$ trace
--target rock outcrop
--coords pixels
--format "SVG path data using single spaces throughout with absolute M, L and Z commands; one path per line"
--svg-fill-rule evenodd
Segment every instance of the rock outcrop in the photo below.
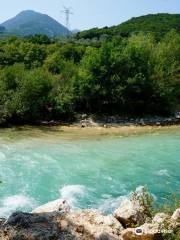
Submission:
M 6 222 L 0 226 L 0 240 L 48 240 L 52 239 L 55 240 L 59 238 L 60 230 L 58 224 L 54 219 L 54 215 L 50 214 L 34 214 L 18 212 L 13 214 L 12 214 Z
M 100 212 L 96 210 L 81 210 L 73 212 L 67 214 L 61 217 L 60 224 L 61 231 L 62 231 L 66 232 L 68 228 L 68 230 L 71 234 L 72 235 L 76 237 L 76 239 L 84 239 L 82 240 L 95 239 L 99 240 L 102 239 L 112 239 L 116 240 L 120 239 L 121 232 L 123 229 L 122 225 L 111 215 L 107 216 L 105 216 Z
M 147 217 L 149 217 L 147 213 L 147 207 L 145 203 L 147 199 L 144 193 L 144 189 L 143 187 L 138 189 L 133 193 L 132 193 L 130 198 L 124 199 L 121 203 L 118 209 L 115 210 L 114 215 L 115 218 L 122 223 L 123 226 L 127 228 L 128 227 L 132 227 L 130 226 L 139 224 L 137 225 L 143 224 L 146 220 Z M 143 202 L 142 200 L 143 198 Z
M 173 232 L 177 233 L 179 231 L 180 209 L 177 209 L 172 216 L 162 213 L 158 213 L 153 217 L 147 219 L 147 209 L 144 202 L 141 201 L 141 192 L 137 192 L 132 194 L 131 198 L 129 200 L 125 200 L 121 203 L 119 208 L 114 213 L 114 215 L 103 215 L 100 211 L 91 209 L 85 210 L 70 210 L 70 207 L 65 200 L 57 200 L 44 205 L 34 210 L 30 213 L 17 212 L 13 214 L 6 220 L 2 218 L 0 221 L 0 240 L 158 240 L 163 239 L 163 234 L 166 233 L 173 234 Z
M 120 239 L 121 232 L 123 229 L 122 225 L 111 215 L 107 216 L 102 215 L 99 211 L 93 210 L 80 210 L 76 211 L 67 213 L 56 212 L 48 213 L 26 213 L 18 212 L 11 215 L 7 221 L 3 223 L 0 227 L 0 239 L 3 240 L 54 240 L 67 239 L 96 240 L 107 239 L 112 240 L 116 240 Z

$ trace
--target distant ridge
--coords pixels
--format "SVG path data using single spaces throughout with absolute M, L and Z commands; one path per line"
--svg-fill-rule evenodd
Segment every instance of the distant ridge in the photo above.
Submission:
M 138 31 L 147 32 L 152 32 L 156 33 L 157 32 L 161 33 L 165 33 L 171 30 L 172 29 L 176 29 L 174 30 L 180 31 L 180 14 L 173 14 L 163 13 L 160 13 L 156 14 L 151 14 L 143 16 L 131 18 L 131 19 L 121 24 L 114 28 L 118 31 L 118 30 L 124 32 L 134 32 Z
M 19 13 L 19 14 L 12 18 L 0 24 L 1 27 L 5 27 L 6 31 L 6 33 L 10 34 L 23 36 L 39 34 L 44 34 L 50 37 L 63 36 L 64 36 L 70 33 L 68 29 L 64 26 L 49 16 L 45 14 L 39 13 L 31 10 L 27 10 Z
M 178 32 L 180 33 L 180 14 L 179 14 L 157 13 L 159 14 L 151 14 L 143 16 L 131 18 L 131 19 L 116 26 L 100 28 L 95 28 L 88 30 L 83 31 L 77 34 L 77 38 L 92 38 L 97 37 L 98 39 L 101 35 L 106 34 L 112 36 L 112 35 L 116 35 L 127 36 L 133 33 L 143 32 L 146 33 L 153 33 L 161 37 L 172 29 L 174 29 Z

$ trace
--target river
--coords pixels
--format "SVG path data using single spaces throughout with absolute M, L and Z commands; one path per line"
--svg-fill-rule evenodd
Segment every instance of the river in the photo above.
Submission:
M 105 212 L 112 212 L 118 205 L 122 199 L 139 186 L 146 186 L 153 195 L 156 202 L 162 202 L 166 199 L 171 198 L 171 194 L 180 192 L 180 127 L 167 128 L 161 129 L 158 128 L 152 131 L 131 134 L 109 133 L 94 134 L 95 129 L 88 134 L 80 129 L 76 131 L 64 131 L 59 128 L 41 128 L 25 127 L 23 128 L 0 129 L 0 180 L 2 181 L 0 185 L 0 213 L 1 217 L 6 217 L 16 210 L 29 211 L 35 207 L 55 199 L 60 198 L 68 199 L 69 203 L 75 208 L 97 208 Z

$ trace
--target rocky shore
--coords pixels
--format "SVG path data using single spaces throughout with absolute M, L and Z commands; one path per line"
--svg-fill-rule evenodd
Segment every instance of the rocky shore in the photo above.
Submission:
M 35 209 L 30 213 L 17 212 L 13 214 L 7 219 L 0 219 L 0 240 L 78 240 L 145 240 L 168 239 L 180 239 L 180 235 L 179 231 L 180 225 L 180 208 L 176 210 L 173 214 L 161 213 L 152 214 L 149 209 L 148 202 L 149 196 L 142 191 L 137 191 L 132 193 L 131 197 L 123 200 L 118 209 L 116 209 L 112 215 L 105 215 L 99 211 L 94 209 L 80 210 L 72 210 L 67 201 L 62 199 L 57 200 L 46 204 L 40 207 Z M 164 238 L 166 236 L 175 236 L 175 238 Z
M 70 126 L 70 125 L 75 126 L 79 126 L 83 128 L 86 127 L 106 127 L 127 126 L 132 126 L 130 125 L 139 126 L 160 126 L 179 125 L 180 123 L 180 113 L 178 113 L 173 116 L 167 117 L 156 116 L 152 117 L 136 118 L 125 117 L 115 116 L 101 116 L 89 115 L 85 114 L 77 116 L 74 121 L 70 122 L 54 121 L 55 120 L 41 122 L 40 125 L 49 126 L 67 125 Z

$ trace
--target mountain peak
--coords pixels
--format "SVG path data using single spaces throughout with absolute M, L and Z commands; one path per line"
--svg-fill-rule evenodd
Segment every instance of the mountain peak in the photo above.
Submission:
M 50 37 L 61 36 L 69 34 L 69 30 L 64 26 L 58 22 L 56 20 L 45 14 L 40 13 L 33 10 L 24 10 L 18 14 L 14 17 L 8 20 L 1 24 L 1 26 L 4 26 L 9 34 L 25 36 L 30 35 L 40 34 L 44 34 Z
M 33 15 L 42 14 L 33 10 L 24 10 L 22 11 L 18 14 L 17 13 L 17 17 L 19 15 Z

